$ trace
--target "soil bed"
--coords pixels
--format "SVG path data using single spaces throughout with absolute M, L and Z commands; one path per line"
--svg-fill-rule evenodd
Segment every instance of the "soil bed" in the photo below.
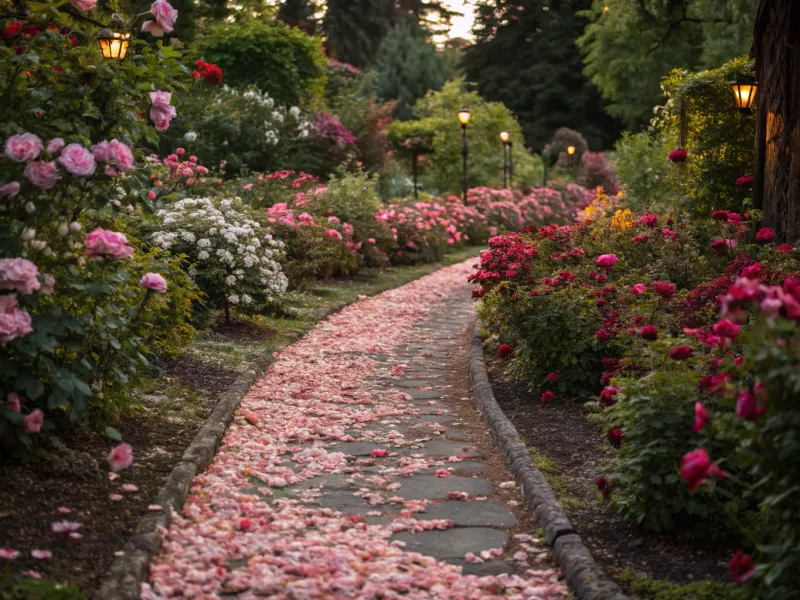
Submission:
M 641 531 L 628 524 L 604 503 L 595 486 L 595 481 L 603 472 L 603 462 L 613 455 L 613 450 L 594 426 L 587 421 L 585 409 L 579 401 L 559 400 L 543 405 L 537 396 L 528 391 L 526 382 L 510 380 L 501 374 L 505 364 L 497 359 L 487 357 L 487 368 L 496 399 L 531 451 L 532 459 L 547 478 L 576 529 L 600 566 L 624 588 L 626 583 L 618 575 L 627 568 L 655 579 L 681 584 L 710 579 L 728 582 L 727 563 L 732 553 L 731 548 L 716 546 L 696 546 L 674 537 Z

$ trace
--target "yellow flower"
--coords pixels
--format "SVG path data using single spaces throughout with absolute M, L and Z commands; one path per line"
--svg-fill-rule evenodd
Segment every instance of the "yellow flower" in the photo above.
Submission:
M 622 230 L 626 230 L 632 228 L 635 224 L 632 218 L 632 212 L 628 209 L 623 210 L 617 210 L 614 215 L 611 222 L 611 227 Z

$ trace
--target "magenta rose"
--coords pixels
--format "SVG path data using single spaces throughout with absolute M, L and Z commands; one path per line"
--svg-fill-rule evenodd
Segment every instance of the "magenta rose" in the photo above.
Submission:
M 71 143 L 62 150 L 58 158 L 58 162 L 72 175 L 85 177 L 93 175 L 96 169 L 96 162 L 94 156 L 91 151 L 76 143 Z
M 605 254 L 598 257 L 596 262 L 597 266 L 607 271 L 611 271 L 614 265 L 617 263 L 618 259 L 615 254 Z
M 61 137 L 55 138 L 49 141 L 47 147 L 47 152 L 52 156 L 58 153 L 65 145 L 65 141 Z
M 105 257 L 117 260 L 121 260 L 130 257 L 135 250 L 131 247 L 126 245 L 128 240 L 124 234 L 117 232 L 108 231 L 101 228 L 97 228 L 85 236 L 84 243 L 88 257 L 93 258 Z
M 690 491 L 694 491 L 698 487 L 705 481 L 708 476 L 712 475 L 718 478 L 726 478 L 725 472 L 719 469 L 710 459 L 705 449 L 700 448 L 685 454 L 682 459 L 680 474 L 686 483 Z
M 23 418 L 24 429 L 26 433 L 39 433 L 44 421 L 44 414 L 40 409 L 36 409 Z
M 140 279 L 139 285 L 144 288 L 150 290 L 160 293 L 165 293 L 167 289 L 167 280 L 160 274 L 150 272 L 152 273 L 147 273 Z
M 48 162 L 38 161 L 31 162 L 25 167 L 24 174 L 29 181 L 36 186 L 42 189 L 51 189 L 55 185 L 58 178 L 56 163 L 52 161 Z
M 705 426 L 707 422 L 708 418 L 708 414 L 706 410 L 701 402 L 695 402 L 695 422 L 692 429 L 694 433 L 699 433 Z
M 28 260 L 23 258 L 5 258 L 0 260 L 0 290 L 11 290 L 16 291 L 24 295 L 28 295 L 39 289 L 41 285 L 39 281 L 39 271 L 35 264 Z
M 10 392 L 7 397 L 7 407 L 17 413 L 21 412 L 21 404 L 22 406 L 21 400 L 18 394 L 14 392 Z
M 8 158 L 17 162 L 28 162 L 36 159 L 40 154 L 43 148 L 42 143 L 39 137 L 30 133 L 25 133 L 12 136 L 6 141 L 5 148 L 5 153 Z
M 132 447 L 126 443 L 121 443 L 111 450 L 107 458 L 113 472 L 117 472 L 131 466 L 133 462 L 133 456 Z
M 774 242 L 775 236 L 774 230 L 768 227 L 764 227 L 759 230 L 756 235 L 756 241 L 761 244 Z
M 647 289 L 645 285 L 641 283 L 637 284 L 635 284 L 631 289 L 632 293 L 636 295 L 640 295 L 644 293 Z
M 737 586 L 753 577 L 756 570 L 754 562 L 750 556 L 738 550 L 729 562 L 728 567 L 730 574 Z
M 156 37 L 161 37 L 166 33 L 172 33 L 179 12 L 173 8 L 166 0 L 156 0 L 151 6 L 150 11 L 156 19 L 143 22 L 142 31 L 147 31 Z
M 18 309 L 16 296 L 12 294 L 0 295 L 0 346 L 4 346 L 9 342 L 18 337 L 22 337 L 32 333 L 31 318 L 27 312 Z
M 172 92 L 160 91 L 150 92 L 151 105 L 150 112 L 150 119 L 154 122 L 156 130 L 160 131 L 164 131 L 168 129 L 170 120 L 175 117 L 177 113 L 175 107 L 170 105 Z
M 8 198 L 10 199 L 15 197 L 19 192 L 20 188 L 20 184 L 17 182 L 11 182 L 5 185 L 0 186 L 0 197 Z

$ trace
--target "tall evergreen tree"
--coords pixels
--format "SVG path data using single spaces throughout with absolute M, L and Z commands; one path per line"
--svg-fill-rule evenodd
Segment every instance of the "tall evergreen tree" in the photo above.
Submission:
M 521 0 L 511 3 L 504 0 L 478 0 L 476 6 L 475 43 L 465 51 L 463 64 L 469 81 L 477 83 L 480 94 L 487 99 L 503 102 L 517 117 L 522 125 L 527 144 L 536 149 L 543 147 L 558 127 L 565 126 L 579 130 L 594 148 L 609 146 L 619 134 L 619 125 L 605 112 L 599 93 L 582 73 L 583 63 L 575 41 L 582 32 L 587 20 L 576 12 L 587 8 L 592 0 Z
M 372 63 L 385 34 L 391 26 L 394 16 L 394 0 L 328 0 L 324 23 L 324 27 L 327 38 L 326 47 L 331 58 L 363 68 Z
M 375 62 L 375 69 L 377 73 L 376 90 L 379 97 L 384 100 L 397 100 L 394 117 L 403 121 L 411 118 L 414 104 L 430 90 L 440 90 L 446 79 L 446 70 L 443 58 L 432 44 L 426 41 L 422 34 L 414 24 L 402 21 L 389 31 L 382 43 Z
M 585 72 L 609 102 L 609 112 L 624 120 L 627 127 L 635 129 L 652 117 L 652 107 L 661 100 L 660 80 L 674 68 L 694 70 L 715 67 L 733 58 L 747 53 L 751 45 L 756 0 L 639 0 L 595 0 L 593 9 L 584 14 L 591 19 L 578 43 L 585 56 Z
M 314 0 L 281 0 L 277 11 L 276 18 L 283 21 L 291 26 L 301 28 L 311 36 L 315 33 L 317 26 L 316 14 L 319 9 L 318 2 Z

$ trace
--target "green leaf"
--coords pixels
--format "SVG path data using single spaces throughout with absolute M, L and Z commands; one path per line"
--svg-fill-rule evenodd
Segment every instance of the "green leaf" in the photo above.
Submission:
M 104 431 L 107 436 L 112 439 L 116 441 L 122 441 L 122 436 L 120 432 L 115 428 L 107 426 Z

